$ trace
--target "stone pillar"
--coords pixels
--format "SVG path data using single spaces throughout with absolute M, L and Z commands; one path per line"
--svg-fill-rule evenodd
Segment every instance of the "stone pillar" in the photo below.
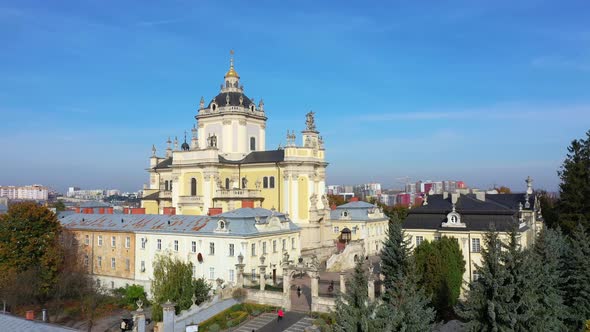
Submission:
M 134 330 L 132 331 L 137 332 L 145 332 L 146 330 L 146 324 L 145 315 L 142 309 L 142 311 L 137 311 L 133 312 Z
M 237 277 L 236 284 L 238 288 L 243 288 L 244 284 L 244 279 L 243 275 L 245 264 L 243 264 L 243 255 L 240 253 L 238 256 L 238 264 L 234 265 L 236 266 Z
M 347 293 L 346 292 L 345 274 L 346 273 L 342 271 L 339 275 L 340 279 L 340 292 L 343 294 Z
M 260 283 L 260 290 L 263 291 L 265 290 L 265 286 L 266 282 L 265 279 L 266 267 L 265 265 L 261 265 L 259 266 L 260 272 L 260 277 L 259 275 Z
M 371 277 L 368 281 L 368 296 L 370 301 L 374 301 L 375 299 L 375 280 L 372 278 Z
M 287 311 L 291 309 L 290 282 L 291 279 L 290 274 L 290 270 L 286 268 L 283 268 L 283 308 Z
M 385 276 L 382 274 L 380 274 L 379 277 L 381 281 L 380 289 L 381 291 L 381 296 L 383 296 L 384 295 L 386 290 L 385 291 L 384 279 L 385 281 Z
M 319 295 L 319 276 L 315 276 L 315 274 L 311 279 L 311 294 L 312 298 L 314 297 L 318 297 Z
M 174 332 L 175 307 L 173 306 L 176 305 L 169 300 L 167 302 L 162 305 L 163 313 L 163 331 L 161 332 Z

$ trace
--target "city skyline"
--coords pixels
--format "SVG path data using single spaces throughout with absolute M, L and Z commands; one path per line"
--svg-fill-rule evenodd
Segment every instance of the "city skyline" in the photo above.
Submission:
M 453 6 L 437 5 L 403 7 L 374 3 L 360 8 L 303 2 L 296 9 L 276 4 L 205 3 L 191 4 L 176 2 L 164 8 L 129 3 L 117 4 L 118 13 L 106 4 L 71 2 L 62 6 L 24 2 L 17 5 L 0 4 L 0 38 L 11 50 L 0 55 L 0 115 L 0 143 L 7 161 L 0 166 L 0 185 L 44 184 L 63 192 L 71 185 L 86 188 L 119 188 L 123 191 L 135 191 L 148 181 L 147 161 L 153 143 L 162 155 L 168 135 L 182 142 L 184 130 L 190 132 L 201 96 L 207 101 L 216 95 L 229 64 L 229 49 L 235 49 L 236 68 L 242 78 L 246 94 L 258 101 L 263 97 L 269 118 L 267 150 L 285 144 L 284 128 L 298 131 L 303 129 L 306 111 L 316 111 L 317 126 L 326 142 L 327 184 L 380 182 L 386 187 L 401 187 L 396 178 L 408 176 L 414 181 L 429 179 L 461 179 L 474 187 L 507 186 L 518 192 L 525 189 L 524 179 L 530 175 L 539 189 L 558 190 L 557 172 L 571 140 L 582 136 L 590 123 L 590 98 L 585 87 L 590 86 L 590 51 L 586 46 L 590 36 L 583 17 L 589 6 L 581 1 L 553 5 L 534 2 L 481 4 L 457 3 Z

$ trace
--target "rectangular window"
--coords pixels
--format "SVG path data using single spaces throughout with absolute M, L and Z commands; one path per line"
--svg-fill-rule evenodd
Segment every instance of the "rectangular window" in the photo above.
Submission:
M 126 271 L 129 271 L 130 269 L 130 259 L 126 259 L 125 263 L 126 265 L 125 264 L 126 268 Z
M 214 255 L 215 253 L 215 244 L 212 242 L 210 242 L 210 251 L 209 255 Z
M 197 246 L 196 241 L 192 241 L 191 246 L 191 251 L 194 253 L 196 253 L 197 249 Z
M 282 239 L 282 249 L 283 251 L 286 250 L 286 239 Z
M 116 247 L 116 238 L 117 237 L 113 236 L 111 238 L 111 245 L 112 247 Z
M 275 252 L 276 254 L 277 250 L 277 244 L 276 240 L 273 240 L 272 244 L 273 246 L 273 252 Z
M 103 239 L 102 235 L 98 235 L 98 246 L 102 246 L 103 244 Z
M 416 246 L 418 246 L 422 243 L 424 239 L 423 236 L 416 236 Z
M 98 267 L 102 267 L 102 258 L 103 257 L 99 256 L 97 258 L 97 263 Z
M 195 278 L 196 278 L 196 266 L 194 265 L 192 265 L 192 277 Z
M 114 269 L 116 268 L 116 260 L 117 259 L 113 258 L 111 260 L 111 268 Z
M 146 244 L 147 240 L 146 238 L 141 238 L 141 249 L 145 249 L 146 248 Z
M 231 269 L 229 271 L 229 281 L 232 282 L 234 281 L 234 271 L 235 270 Z
M 472 238 L 472 252 L 477 253 L 479 253 L 481 249 L 480 244 L 480 239 L 478 238 Z
M 85 255 L 84 258 L 84 265 L 87 266 L 89 265 L 89 259 L 88 255 Z
M 141 263 L 141 272 L 145 272 L 145 261 L 142 260 Z
M 125 244 L 125 248 L 130 248 L 131 242 L 131 241 L 130 237 L 126 237 Z
M 438 236 L 438 235 L 434 237 L 435 242 L 436 241 L 439 241 L 441 238 L 441 236 Z
M 292 249 L 295 249 L 295 238 L 291 238 L 291 241 Z
M 89 239 L 89 235 L 85 235 L 85 245 L 89 245 L 89 241 L 90 243 Z
M 214 267 L 210 267 L 210 272 L 209 270 L 210 274 L 209 276 L 210 278 L 208 279 L 215 279 L 215 272 Z
M 263 242 L 262 244 L 263 254 L 267 254 L 267 249 L 266 242 Z
M 178 253 L 179 248 L 179 244 L 178 240 L 174 240 L 174 251 L 177 251 Z
M 334 233 L 339 233 L 339 227 L 338 226 L 334 226 L 333 229 Z
M 352 229 L 352 234 L 356 234 L 357 228 L 357 226 L 354 226 Z
M 251 272 L 251 278 L 252 280 L 256 280 L 256 269 L 252 269 Z
M 162 241 L 161 239 L 157 239 L 157 249 L 159 252 L 162 248 Z
M 234 256 L 234 244 L 229 244 L 229 256 Z
M 252 243 L 251 248 L 251 256 L 256 256 L 256 244 Z

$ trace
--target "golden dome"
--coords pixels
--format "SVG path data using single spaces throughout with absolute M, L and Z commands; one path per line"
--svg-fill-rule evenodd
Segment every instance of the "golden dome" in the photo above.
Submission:
M 235 71 L 234 66 L 234 61 L 233 56 L 234 52 L 232 49 L 230 52 L 230 68 L 226 74 L 225 73 L 225 78 L 232 77 L 239 78 L 239 76 L 237 72 Z

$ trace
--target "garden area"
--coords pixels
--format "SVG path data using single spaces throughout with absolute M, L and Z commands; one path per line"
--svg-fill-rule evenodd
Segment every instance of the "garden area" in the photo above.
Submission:
M 237 304 L 218 314 L 199 324 L 199 332 L 215 332 L 227 329 L 238 325 L 247 320 L 258 316 L 264 313 L 276 311 L 278 308 L 274 306 L 248 303 L 240 303 L 242 304 Z

